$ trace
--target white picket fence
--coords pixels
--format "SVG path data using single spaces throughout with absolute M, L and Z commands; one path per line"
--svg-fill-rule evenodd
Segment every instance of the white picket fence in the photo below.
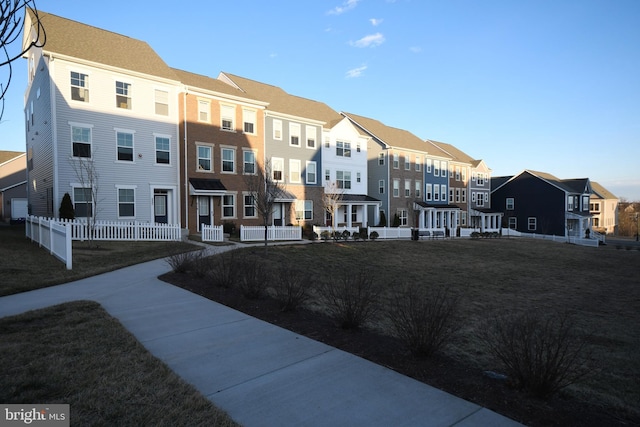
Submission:
M 339 233 L 343 233 L 344 231 L 348 231 L 352 235 L 354 232 L 359 233 L 360 231 L 360 227 L 345 227 L 347 226 L 337 227 L 333 228 L 328 226 L 313 226 L 313 232 L 315 232 L 320 239 L 320 237 L 324 231 L 331 233 L 334 231 Z
M 50 253 L 64 263 L 67 269 L 72 270 L 72 246 L 71 229 L 51 219 L 28 216 L 25 220 L 25 232 L 27 237 L 33 241 L 38 242 L 39 246 L 48 249 Z
M 217 226 L 211 225 L 201 224 L 201 236 L 203 242 L 223 242 L 224 240 L 223 225 Z
M 369 237 L 374 231 L 378 233 L 378 239 L 411 239 L 411 228 L 389 227 L 369 227 L 368 229 Z
M 105 221 L 95 221 L 90 228 L 85 220 L 71 220 L 55 219 L 56 222 L 67 225 L 71 228 L 71 232 L 72 240 L 76 240 L 83 241 L 92 239 L 98 241 L 181 241 L 181 231 L 180 224 L 149 223 L 134 221 L 129 222 Z
M 582 246 L 594 247 L 598 247 L 600 240 L 597 238 L 592 238 L 588 239 L 571 236 L 565 236 L 547 235 L 532 233 L 525 233 L 519 232 L 515 230 L 509 229 L 504 229 L 502 233 L 502 237 L 521 237 L 537 239 L 548 240 L 555 242 L 570 243 Z
M 298 226 L 269 226 L 267 229 L 267 241 L 285 241 L 302 240 L 302 228 Z M 242 242 L 251 241 L 264 241 L 265 235 L 265 230 L 264 226 L 245 226 L 241 225 L 240 230 L 240 239 Z

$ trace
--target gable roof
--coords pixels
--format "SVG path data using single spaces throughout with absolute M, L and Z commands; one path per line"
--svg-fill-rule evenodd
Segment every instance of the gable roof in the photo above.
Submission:
M 603 199 L 618 199 L 618 197 L 616 196 L 600 184 L 598 182 L 592 181 L 591 183 L 591 187 L 594 194 L 602 198 Z
M 215 78 L 190 72 L 174 68 L 172 70 L 183 84 L 190 87 L 225 95 L 228 95 L 233 98 L 243 101 L 266 105 L 268 104 L 253 99 L 244 92 Z
M 377 120 L 345 112 L 340 113 L 349 119 L 355 124 L 388 148 L 400 148 L 409 149 L 422 152 L 428 152 L 429 146 L 427 143 L 408 131 L 401 129 L 388 126 Z M 438 152 L 442 152 L 438 148 Z
M 289 94 L 279 87 L 259 82 L 225 72 L 221 72 L 218 77 L 219 80 L 225 82 L 230 85 L 234 86 L 251 97 L 269 103 L 268 110 L 297 117 L 310 119 L 324 123 L 331 127 L 335 126 L 342 118 L 339 113 L 332 109 L 327 105 L 321 102 L 312 100 Z
M 526 173 L 544 181 L 551 185 L 552 185 L 567 193 L 580 194 L 591 193 L 591 186 L 588 178 L 570 179 L 560 179 L 549 173 L 525 169 L 523 171 L 516 175 L 508 177 L 498 177 L 492 178 L 491 183 L 492 191 L 494 191 L 501 187 L 510 181 L 515 179 Z
M 39 18 L 46 31 L 46 43 L 42 50 L 46 54 L 56 54 L 122 69 L 157 77 L 173 80 L 177 79 L 173 71 L 147 43 L 142 41 L 45 12 L 39 11 Z M 30 23 L 34 20 L 33 12 L 29 10 Z
M 7 151 L 0 151 L 0 165 L 21 156 L 26 154 L 25 152 Z
M 429 141 L 445 152 L 452 160 L 463 163 L 474 164 L 476 167 L 479 161 L 473 158 L 456 147 L 450 144 L 442 142 L 430 140 L 426 140 Z

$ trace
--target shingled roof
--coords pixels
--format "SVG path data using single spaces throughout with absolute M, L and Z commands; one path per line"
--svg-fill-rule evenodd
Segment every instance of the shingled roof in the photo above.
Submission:
M 592 181 L 591 184 L 592 189 L 595 194 L 599 196 L 603 199 L 618 199 L 618 197 L 616 196 L 600 184 L 597 182 Z
M 157 77 L 173 80 L 177 80 L 177 77 L 173 71 L 151 47 L 145 42 L 119 34 L 40 11 L 39 16 L 42 24 L 46 30 L 46 43 L 42 50 L 46 54 L 60 55 L 105 65 Z M 31 20 L 33 20 L 33 12 L 29 10 Z
M 0 164 L 2 164 L 18 157 L 25 154 L 25 152 L 7 151 L 0 151 Z
M 184 85 L 209 91 L 232 96 L 232 97 L 249 101 L 258 101 L 239 89 L 215 78 L 186 71 L 174 68 L 172 70 Z
M 477 160 L 462 151 L 456 147 L 450 144 L 438 141 L 428 140 L 438 147 L 446 153 L 447 153 L 450 158 L 455 161 L 472 164 Z

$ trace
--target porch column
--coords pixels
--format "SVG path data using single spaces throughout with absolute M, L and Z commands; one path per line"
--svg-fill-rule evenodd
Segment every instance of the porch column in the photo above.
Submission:
M 347 204 L 345 207 L 347 220 L 347 227 L 351 227 L 352 225 L 352 215 L 351 217 L 352 206 L 351 204 Z

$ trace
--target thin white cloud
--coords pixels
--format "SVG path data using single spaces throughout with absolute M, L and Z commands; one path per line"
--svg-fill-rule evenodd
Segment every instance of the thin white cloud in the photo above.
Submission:
M 339 15 L 348 11 L 355 8 L 360 0 L 346 0 L 346 1 L 342 3 L 342 5 L 336 7 L 327 12 L 327 14 L 332 15 Z
M 380 25 L 383 21 L 383 19 L 382 19 L 373 18 L 369 19 L 370 23 L 374 26 L 376 26 Z
M 380 33 L 368 35 L 354 42 L 350 42 L 351 46 L 361 48 L 371 47 L 375 47 L 381 45 L 385 41 L 385 37 Z
M 362 66 L 348 70 L 346 74 L 346 78 L 355 78 L 360 77 L 367 68 L 367 66 L 366 65 L 362 65 Z
M 418 53 L 422 52 L 422 48 L 419 46 L 413 46 L 409 48 L 410 51 L 414 53 Z
M 278 56 L 277 53 L 270 53 L 269 58 L 273 58 L 272 59 L 277 57 Z

